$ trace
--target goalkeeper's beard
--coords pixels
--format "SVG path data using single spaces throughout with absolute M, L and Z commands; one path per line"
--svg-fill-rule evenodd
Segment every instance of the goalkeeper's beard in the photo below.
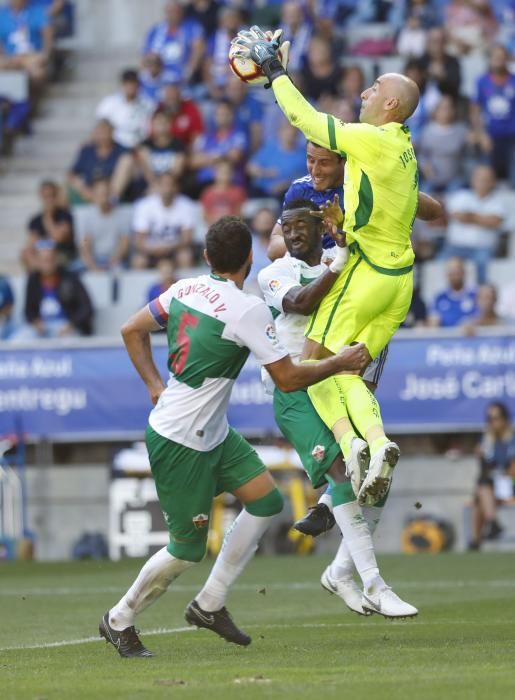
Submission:
M 249 276 L 252 268 L 252 263 L 249 263 L 245 272 L 245 278 L 244 276 L 245 281 Z

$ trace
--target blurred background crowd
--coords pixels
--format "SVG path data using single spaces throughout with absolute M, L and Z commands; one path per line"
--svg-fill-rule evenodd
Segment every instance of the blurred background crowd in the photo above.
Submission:
M 128 316 L 179 278 L 202 270 L 202 240 L 209 224 L 226 213 L 243 216 L 254 236 L 254 268 L 248 282 L 249 291 L 257 292 L 256 273 L 268 263 L 267 246 L 289 184 L 308 173 L 305 139 L 285 122 L 270 89 L 248 88 L 231 75 L 227 62 L 230 41 L 240 28 L 256 23 L 264 27 L 281 27 L 292 44 L 289 72 L 311 103 L 347 122 L 357 121 L 361 93 L 381 72 L 404 71 L 418 83 L 422 100 L 408 123 L 419 160 L 421 189 L 443 202 L 444 218 L 431 224 L 415 221 L 416 288 L 406 325 L 410 339 L 427 337 L 418 328 L 453 328 L 457 331 L 432 333 L 428 338 L 474 335 L 479 327 L 515 326 L 515 0 L 145 0 L 0 0 L 0 337 L 5 352 L 21 353 L 38 349 L 38 338 L 93 336 L 119 338 L 119 328 Z M 422 433 L 401 443 L 407 458 L 381 545 L 395 551 L 404 514 L 410 520 L 414 495 L 424 494 L 424 504 L 451 519 L 459 534 L 459 546 L 479 547 L 485 540 L 498 539 L 508 520 L 496 508 L 514 502 L 515 448 L 510 410 L 515 385 L 510 367 L 509 334 L 507 338 L 498 377 L 490 377 L 488 365 L 476 394 L 487 419 L 480 446 L 461 432 L 461 416 L 441 424 L 446 436 Z M 60 412 L 28 458 L 38 464 L 81 464 L 66 473 L 73 527 L 65 532 L 46 495 L 65 488 L 60 469 L 48 474 L 41 489 L 42 470 L 34 470 L 30 487 L 42 556 L 63 557 L 86 523 L 103 522 L 107 514 L 105 465 L 111 458 L 109 440 L 54 446 L 47 455 L 44 445 L 62 425 Z M 419 400 L 410 404 L 420 423 L 445 395 L 446 357 L 440 375 L 421 374 Z M 9 401 L 28 401 L 22 380 L 9 382 L 18 369 L 14 358 L 3 368 L 6 387 L 0 413 L 10 427 Z M 249 379 L 238 405 L 254 402 L 257 423 L 262 418 L 259 392 Z M 461 461 L 450 470 L 448 460 L 427 457 L 438 451 Z M 50 378 L 39 398 L 48 404 L 54 380 Z M 94 349 L 112 341 L 91 340 L 83 346 Z M 10 344 L 22 340 L 29 343 L 23 352 Z M 20 412 L 30 420 L 31 402 Z M 463 337 L 456 345 L 472 351 Z M 105 378 L 117 373 L 107 364 Z M 468 393 L 461 404 L 474 403 Z
M 249 89 L 231 75 L 227 63 L 228 44 L 240 27 L 254 23 L 281 28 L 292 44 L 289 72 L 306 97 L 320 108 L 348 122 L 357 120 L 362 90 L 381 72 L 400 69 L 415 80 L 421 89 L 420 105 L 408 122 L 419 159 L 421 188 L 444 202 L 445 218 L 430 224 L 416 221 L 413 239 L 417 257 L 419 282 L 407 326 L 461 326 L 469 334 L 477 326 L 506 324 L 515 321 L 515 282 L 512 265 L 515 255 L 515 77 L 510 68 L 515 46 L 515 3 L 511 0 L 321 0 L 276 2 L 167 0 L 159 24 L 141 28 L 141 52 L 116 75 L 101 76 L 114 85 L 87 115 L 90 133 L 85 143 L 78 143 L 65 173 L 51 167 L 38 170 L 39 210 L 26 211 L 26 230 L 4 223 L 2 235 L 15 255 L 15 264 L 4 265 L 0 285 L 0 339 L 116 332 L 115 324 L 95 319 L 100 274 L 114 278 L 130 273 L 131 285 L 125 285 L 124 309 L 141 306 L 149 295 L 201 264 L 202 237 L 208 225 L 225 213 L 245 216 L 255 236 L 255 272 L 266 263 L 267 240 L 279 212 L 284 194 L 293 180 L 306 174 L 305 142 L 301 134 L 286 123 L 269 92 L 259 87 Z M 4 184 L 8 182 L 19 144 L 50 138 L 31 129 L 51 103 L 56 84 L 74 82 L 73 56 L 65 49 L 80 20 L 75 4 L 66 0 L 4 0 L 0 7 L 0 89 Z M 23 100 L 1 95 L 9 73 L 25 76 L 27 89 Z M 116 302 L 116 284 L 109 284 L 107 294 Z

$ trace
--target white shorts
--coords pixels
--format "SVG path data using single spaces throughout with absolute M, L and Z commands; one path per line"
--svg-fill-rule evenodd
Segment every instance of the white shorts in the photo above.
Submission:
M 367 367 L 363 375 L 363 379 L 377 386 L 381 378 L 388 354 L 389 346 L 387 345 L 380 353 Z
M 514 484 L 514 480 L 511 476 L 498 472 L 494 472 L 492 476 L 493 480 L 493 487 L 495 498 L 502 501 L 508 501 L 513 499 L 515 494 Z

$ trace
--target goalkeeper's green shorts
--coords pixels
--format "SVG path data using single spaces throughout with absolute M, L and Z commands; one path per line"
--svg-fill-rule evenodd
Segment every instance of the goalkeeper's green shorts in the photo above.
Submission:
M 305 334 L 310 339 L 315 341 L 336 353 L 344 346 L 356 342 L 364 342 L 373 360 L 389 342 L 405 318 L 410 308 L 413 291 L 413 274 L 411 270 L 399 275 L 397 270 L 388 270 L 389 274 L 375 270 L 354 250 L 351 254 L 342 272 L 330 291 L 323 299 L 309 320 Z

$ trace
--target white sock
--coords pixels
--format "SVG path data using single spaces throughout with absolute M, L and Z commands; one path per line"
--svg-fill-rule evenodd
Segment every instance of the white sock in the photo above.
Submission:
M 268 528 L 275 516 L 265 517 L 258 517 L 251 514 L 246 510 L 242 510 L 227 533 L 221 550 L 204 586 L 196 598 L 198 605 L 204 610 L 212 612 L 220 609 L 224 606 L 227 593 L 229 588 L 241 573 L 256 551 L 259 541 Z
M 109 611 L 109 624 L 114 630 L 121 631 L 133 625 L 135 616 L 165 593 L 171 582 L 175 579 L 184 571 L 196 563 L 174 558 L 164 547 L 155 554 L 146 562 L 132 586 L 116 605 Z
M 334 559 L 330 566 L 330 577 L 337 580 L 348 578 L 352 575 L 354 568 L 353 560 L 348 548 L 344 537 L 343 536 L 341 542 Z M 382 512 L 382 507 L 370 506 L 362 506 L 362 513 L 368 525 L 372 537 L 379 522 Z
M 328 494 L 326 490 L 320 497 L 318 501 L 319 504 L 323 504 L 327 506 L 331 511 L 332 509 L 332 498 L 331 494 Z
M 379 571 L 373 546 L 372 537 L 368 524 L 363 515 L 361 507 L 356 501 L 333 507 L 333 513 L 355 567 L 363 582 L 365 588 L 379 577 Z
M 383 511 L 383 507 L 372 506 L 368 505 L 364 505 L 362 508 L 363 517 L 364 517 L 370 529 L 371 535 L 374 535 L 376 529 L 378 525 Z
M 334 559 L 333 560 L 330 565 L 330 575 L 332 579 L 339 580 L 350 578 L 352 576 L 354 569 L 354 564 L 346 543 L 345 537 L 342 537 L 340 544 Z

